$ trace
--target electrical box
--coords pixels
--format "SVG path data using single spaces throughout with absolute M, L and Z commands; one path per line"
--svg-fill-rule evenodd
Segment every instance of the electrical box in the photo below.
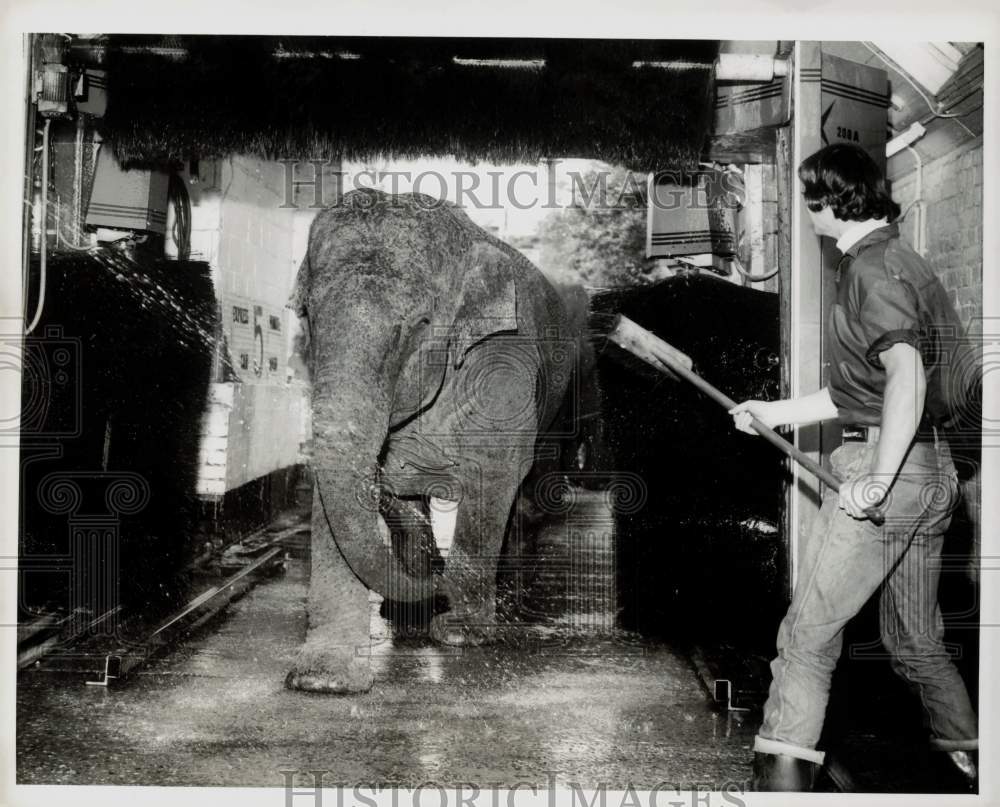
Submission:
M 823 53 L 821 69 L 803 68 L 801 72 L 803 84 L 820 82 L 821 100 L 820 139 L 823 146 L 838 142 L 854 143 L 864 148 L 884 170 L 885 166 L 885 149 L 890 97 L 887 71 Z
M 104 117 L 107 105 L 107 80 L 106 71 L 98 69 L 87 68 L 82 75 L 80 88 L 82 92 L 76 99 L 76 108 L 78 112 L 97 117 Z
M 166 215 L 168 203 L 168 174 L 162 171 L 139 169 L 125 170 L 120 167 L 110 150 L 102 146 L 98 154 L 92 190 L 85 220 L 88 226 L 120 230 L 144 231 L 164 234 L 166 230 Z
M 740 199 L 739 193 L 743 189 L 736 186 L 731 173 L 710 168 L 684 178 L 673 174 L 651 175 L 648 190 L 646 258 L 684 256 L 710 253 L 722 256 L 732 256 L 736 247 L 736 228 L 735 215 Z

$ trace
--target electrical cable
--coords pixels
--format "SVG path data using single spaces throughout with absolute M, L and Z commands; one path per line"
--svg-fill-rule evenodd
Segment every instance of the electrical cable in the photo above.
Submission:
M 191 200 L 183 178 L 178 172 L 172 172 L 169 179 L 168 190 L 169 197 L 174 207 L 175 214 L 172 230 L 172 235 L 177 248 L 177 259 L 183 261 L 190 260 L 191 214 Z
M 978 137 L 964 122 L 959 119 L 955 119 L 955 123 L 962 127 L 970 136 L 974 138 Z M 978 110 L 970 110 L 970 113 L 976 111 Z M 981 110 L 982 106 L 979 107 Z
M 941 112 L 937 104 L 931 100 L 909 76 L 905 70 L 895 62 L 877 49 L 871 42 L 863 41 L 863 45 L 905 79 L 925 102 L 935 118 L 951 119 L 964 117 L 982 108 L 982 104 L 976 109 L 958 113 L 954 113 L 947 111 Z
M 763 282 L 773 277 L 779 273 L 780 266 L 771 271 L 756 275 L 749 272 L 743 267 L 741 261 L 734 256 L 732 262 L 737 270 L 743 277 L 752 282 Z

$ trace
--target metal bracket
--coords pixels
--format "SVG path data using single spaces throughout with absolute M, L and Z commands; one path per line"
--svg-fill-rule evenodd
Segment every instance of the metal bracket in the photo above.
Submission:
M 199 627 L 227 606 L 235 598 L 242 595 L 253 585 L 253 581 L 245 579 L 257 571 L 280 560 L 285 550 L 280 546 L 272 546 L 267 551 L 241 570 L 229 577 L 217 586 L 210 588 L 195 598 L 147 637 L 141 644 L 141 651 L 133 655 L 110 654 L 106 656 L 103 677 L 97 681 L 86 681 L 87 685 L 107 687 L 114 683 L 124 681 L 128 673 L 140 667 L 168 649 L 185 634 Z
M 733 699 L 734 689 L 729 679 L 720 678 L 714 680 L 714 690 L 713 695 L 715 702 L 721 706 L 728 712 L 745 712 L 750 711 L 749 707 L 741 707 L 733 705 Z
M 113 654 L 106 656 L 103 675 L 103 679 L 96 681 L 85 681 L 86 685 L 91 686 L 100 686 L 107 687 L 110 682 L 120 679 L 122 670 L 122 658 L 118 655 Z

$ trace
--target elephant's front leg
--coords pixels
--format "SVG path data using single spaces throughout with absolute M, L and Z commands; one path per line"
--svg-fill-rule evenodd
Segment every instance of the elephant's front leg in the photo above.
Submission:
M 505 450 L 494 455 L 480 457 L 472 472 L 464 475 L 463 494 L 458 509 L 454 540 L 445 562 L 444 587 L 449 599 L 449 610 L 433 616 L 430 631 L 433 640 L 450 645 L 478 645 L 492 642 L 495 637 L 496 611 L 496 579 L 498 564 L 513 502 L 518 488 L 530 465 L 530 452 Z
M 390 495 L 383 500 L 381 512 L 389 532 L 394 554 L 409 573 L 421 578 L 430 576 L 438 562 L 429 513 L 419 499 L 404 500 Z M 425 635 L 432 615 L 433 598 L 415 602 L 401 602 L 393 599 L 393 592 L 385 591 L 381 611 L 382 616 L 390 620 L 396 636 Z
M 370 622 L 368 590 L 350 568 L 335 544 L 317 487 L 314 493 L 312 522 L 311 569 L 308 598 L 308 629 L 305 643 L 300 647 L 286 678 L 286 686 L 291 689 L 334 694 L 352 694 L 369 690 L 374 682 L 370 664 Z

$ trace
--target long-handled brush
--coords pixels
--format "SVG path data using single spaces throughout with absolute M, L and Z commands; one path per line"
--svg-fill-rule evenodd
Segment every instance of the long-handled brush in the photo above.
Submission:
M 691 358 L 627 317 L 619 314 L 613 317 L 601 316 L 591 318 L 592 329 L 596 334 L 604 330 L 607 339 L 656 368 L 674 377 L 685 380 L 728 410 L 737 405 L 734 401 L 694 372 Z M 778 433 L 754 416 L 750 423 L 759 435 L 818 477 L 822 482 L 837 490 L 842 483 L 838 477 L 782 437 Z M 865 515 L 875 524 L 881 526 L 884 522 L 884 514 L 874 506 L 865 509 Z

